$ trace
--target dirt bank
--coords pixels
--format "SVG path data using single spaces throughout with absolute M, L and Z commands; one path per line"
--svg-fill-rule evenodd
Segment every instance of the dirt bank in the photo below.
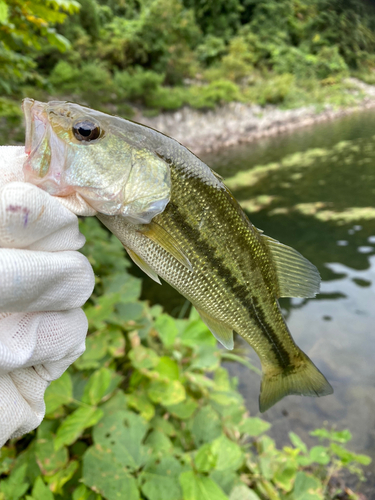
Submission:
M 204 112 L 187 108 L 169 113 L 164 113 L 155 117 L 148 118 L 141 115 L 134 117 L 135 121 L 142 123 L 158 130 L 174 138 L 197 154 L 211 151 L 245 142 L 251 142 L 261 137 L 275 135 L 320 122 L 337 118 L 362 109 L 375 107 L 375 86 L 371 86 L 355 79 L 350 79 L 350 82 L 356 85 L 363 96 L 362 100 L 354 107 L 335 109 L 328 105 L 318 111 L 315 106 L 311 106 L 288 110 L 283 110 L 271 105 L 264 107 L 257 105 L 248 105 L 241 103 L 230 103 L 215 110 Z

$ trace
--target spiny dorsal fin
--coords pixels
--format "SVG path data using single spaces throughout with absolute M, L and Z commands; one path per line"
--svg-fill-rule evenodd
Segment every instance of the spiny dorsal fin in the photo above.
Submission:
M 233 335 L 233 330 L 225 325 L 209 316 L 196 307 L 196 311 L 197 310 L 202 320 L 207 326 L 216 339 L 228 350 L 232 350 L 234 346 Z
M 192 267 L 190 262 L 184 252 L 180 247 L 179 243 L 161 226 L 155 222 L 151 222 L 150 224 L 145 225 L 139 230 L 142 234 L 150 239 L 155 243 L 160 246 L 166 251 L 172 255 L 183 265 L 192 272 Z
M 138 255 L 132 250 L 125 246 L 124 247 L 132 260 L 140 269 L 152 279 L 156 282 L 161 285 L 161 283 L 159 277 L 155 271 Z
M 263 242 L 265 242 L 272 255 L 272 260 L 275 267 L 278 280 L 278 297 L 295 297 L 312 298 L 319 292 L 320 286 L 320 276 L 316 267 L 298 252 L 292 248 L 285 245 L 265 235 L 261 235 Z

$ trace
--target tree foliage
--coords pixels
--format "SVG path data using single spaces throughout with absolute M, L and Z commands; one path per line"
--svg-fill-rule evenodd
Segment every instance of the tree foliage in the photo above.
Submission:
M 277 104 L 289 107 L 304 104 L 352 104 L 354 94 L 342 80 L 353 73 L 371 83 L 375 78 L 375 5 L 366 0 L 187 0 L 0 0 L 0 86 L 5 93 L 18 100 L 25 95 L 42 99 L 51 96 L 73 100 L 129 116 L 133 107 L 149 108 L 152 113 L 188 105 L 201 109 L 208 109 L 231 100 L 262 104 Z M 272 80 L 274 88 L 271 93 L 269 84 Z

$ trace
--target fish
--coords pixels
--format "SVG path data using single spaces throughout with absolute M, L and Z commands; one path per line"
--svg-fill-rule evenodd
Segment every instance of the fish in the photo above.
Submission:
M 97 211 L 96 217 L 120 240 L 132 260 L 150 277 L 158 283 L 163 279 L 190 301 L 216 339 L 228 350 L 234 348 L 234 333 L 238 334 L 248 342 L 260 359 L 262 370 L 259 404 L 260 412 L 264 412 L 287 395 L 324 396 L 333 393 L 331 385 L 309 358 L 295 343 L 281 312 L 278 299 L 282 297 L 312 298 L 319 292 L 320 276 L 316 267 L 295 250 L 266 235 L 252 224 L 220 176 L 185 147 L 173 139 L 151 128 L 74 103 L 55 101 L 44 103 L 27 98 L 23 102 L 26 125 L 25 151 L 28 155 L 24 165 L 25 178 L 55 196 L 67 196 L 76 193 Z

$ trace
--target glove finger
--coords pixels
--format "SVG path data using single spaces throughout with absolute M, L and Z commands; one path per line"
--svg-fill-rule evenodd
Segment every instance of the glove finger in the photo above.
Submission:
M 10 438 L 18 437 L 36 428 L 41 422 L 45 413 L 44 393 L 49 383 L 40 377 L 33 367 L 30 368 L 20 369 L 4 375 L 0 376 L 0 447 Z
M 35 313 L 16 313 L 0 315 L 0 376 L 17 368 L 43 365 L 40 371 L 36 368 L 40 376 L 49 381 L 56 379 L 84 352 L 86 335 L 88 327 L 88 323 L 84 313 L 80 308 L 67 311 Z
M 4 185 L 10 182 L 19 181 L 24 181 L 23 164 L 27 157 L 24 146 L 0 146 L 0 188 Z
M 35 250 L 51 251 L 76 250 L 82 247 L 85 242 L 85 238 L 79 231 L 77 217 L 69 210 L 62 205 L 58 200 L 39 188 L 28 183 L 12 182 L 0 188 L 0 247 L 11 248 L 25 248 Z
M 0 273 L 1 281 L 0 312 L 59 311 L 81 307 L 91 295 L 95 282 L 93 271 L 87 259 L 81 253 L 72 251 L 51 253 L 47 252 L 13 249 L 0 249 Z

